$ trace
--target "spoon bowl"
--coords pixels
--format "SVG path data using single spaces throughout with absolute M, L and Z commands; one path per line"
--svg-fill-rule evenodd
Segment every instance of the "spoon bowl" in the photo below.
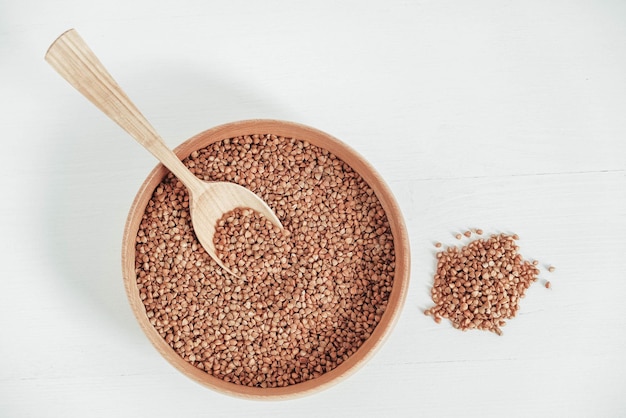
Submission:
M 282 224 L 275 214 L 263 200 L 246 188 L 235 183 L 223 182 L 207 182 L 201 181 L 195 185 L 197 189 L 191 187 L 190 206 L 190 213 L 194 230 L 199 241 L 205 250 L 221 268 L 236 276 L 221 260 L 216 254 L 213 238 L 215 233 L 217 221 L 226 213 L 240 207 L 247 207 L 254 210 L 269 219 L 273 224 L 282 228 Z
M 282 229 L 282 225 L 269 206 L 254 193 L 239 185 L 227 182 L 206 182 L 196 177 L 166 145 L 162 139 L 107 71 L 76 30 L 70 29 L 58 37 L 49 48 L 45 56 L 46 61 L 65 79 L 97 107 L 114 121 L 150 152 L 186 186 L 190 194 L 190 212 L 195 233 L 202 246 L 221 268 L 234 275 L 232 271 L 228 269 L 217 255 L 214 243 L 215 226 L 224 214 L 236 208 L 245 207 L 255 210 L 266 217 L 275 225 Z

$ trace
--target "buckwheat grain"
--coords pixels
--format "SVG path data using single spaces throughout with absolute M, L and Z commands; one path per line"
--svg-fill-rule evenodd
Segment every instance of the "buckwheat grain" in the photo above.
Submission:
M 437 267 L 431 292 L 432 299 L 435 305 L 425 311 L 425 315 L 431 315 L 437 323 L 439 317 L 447 318 L 454 327 L 462 330 L 473 329 L 487 330 L 502 335 L 501 327 L 505 325 L 507 319 L 514 318 L 519 308 L 519 301 L 524 297 L 526 289 L 536 280 L 539 270 L 534 264 L 523 259 L 516 243 L 517 235 L 498 234 L 485 239 L 476 239 L 462 248 L 452 247 L 437 253 Z
M 136 239 L 136 271 L 138 288 L 150 322 L 165 341 L 185 360 L 199 369 L 226 381 L 248 386 L 278 387 L 291 385 L 317 377 L 335 368 L 351 356 L 374 331 L 385 311 L 392 286 L 395 267 L 393 237 L 383 208 L 370 187 L 353 169 L 331 153 L 301 140 L 270 135 L 255 135 L 227 139 L 192 153 L 184 162 L 198 177 L 206 180 L 235 182 L 255 192 L 271 206 L 285 227 L 283 231 L 274 227 L 263 217 L 249 210 L 239 209 L 225 215 L 218 224 L 215 240 L 219 256 L 240 278 L 227 274 L 206 254 L 194 235 L 190 217 L 188 192 L 171 173 L 159 184 L 147 206 Z

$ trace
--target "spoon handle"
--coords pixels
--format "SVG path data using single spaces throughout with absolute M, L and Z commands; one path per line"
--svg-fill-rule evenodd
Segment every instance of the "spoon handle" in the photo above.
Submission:
M 148 150 L 171 171 L 191 190 L 196 190 L 199 183 L 197 177 L 187 169 L 174 153 L 170 150 L 156 131 L 119 86 L 80 36 L 75 29 L 70 29 L 57 38 L 47 51 L 44 59 L 78 91 L 127 132 L 138 142 Z

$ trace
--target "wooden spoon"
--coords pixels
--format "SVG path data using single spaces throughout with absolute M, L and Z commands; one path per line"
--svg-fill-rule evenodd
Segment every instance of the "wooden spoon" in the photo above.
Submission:
M 196 177 L 166 145 L 162 139 L 110 75 L 91 50 L 75 30 L 71 28 L 54 41 L 45 55 L 46 61 L 63 77 L 83 95 L 120 126 L 149 151 L 187 187 L 190 195 L 190 212 L 193 226 L 196 236 L 206 251 L 220 267 L 234 275 L 217 256 L 213 239 L 217 222 L 225 213 L 240 207 L 250 208 L 264 215 L 275 225 L 282 229 L 282 224 L 266 203 L 251 191 L 237 184 L 228 182 L 206 182 Z

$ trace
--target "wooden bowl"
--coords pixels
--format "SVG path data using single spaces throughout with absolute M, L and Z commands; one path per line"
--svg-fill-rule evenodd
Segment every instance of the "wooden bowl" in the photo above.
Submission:
M 290 398 L 311 393 L 334 384 L 354 372 L 368 360 L 381 345 L 391 331 L 402 309 L 409 284 L 410 256 L 408 236 L 401 212 L 391 192 L 382 179 L 366 161 L 348 146 L 329 135 L 313 128 L 289 122 L 270 120 L 251 120 L 225 124 L 200 133 L 178 146 L 174 152 L 182 159 L 187 157 L 193 152 L 215 142 L 238 136 L 268 133 L 305 140 L 334 154 L 354 169 L 373 189 L 386 213 L 392 231 L 395 254 L 395 274 L 387 308 L 372 334 L 353 355 L 334 369 L 314 379 L 285 387 L 273 388 L 250 387 L 227 382 L 193 366 L 177 354 L 158 333 L 150 323 L 138 289 L 135 268 L 135 242 L 142 217 L 155 189 L 169 171 L 160 164 L 150 173 L 136 196 L 127 219 L 123 238 L 122 255 L 123 273 L 126 291 L 133 311 L 142 329 L 161 355 L 182 373 L 201 384 L 221 392 L 240 397 L 273 399 Z

